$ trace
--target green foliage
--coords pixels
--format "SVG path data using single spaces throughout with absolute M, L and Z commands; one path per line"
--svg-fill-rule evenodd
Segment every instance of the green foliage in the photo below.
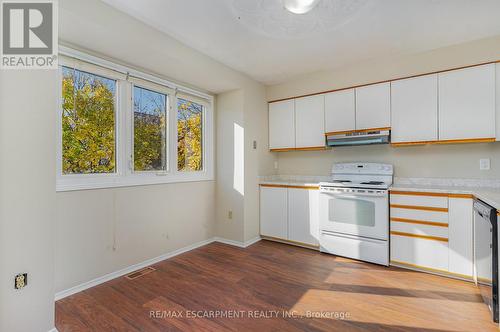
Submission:
M 62 169 L 64 174 L 101 173 L 110 173 L 115 171 L 115 128 L 114 105 L 114 81 L 109 80 L 78 71 L 65 68 L 62 85 L 63 112 L 62 117 Z
M 177 124 L 178 136 L 178 171 L 199 171 L 203 169 L 202 160 L 202 106 L 196 103 L 188 101 L 183 99 L 179 99 L 178 106 L 178 120 Z
M 164 156 L 165 152 L 165 136 L 164 138 L 165 119 L 165 115 L 151 116 L 144 114 L 136 113 L 134 116 L 134 169 L 137 171 L 142 171 L 161 170 L 165 169 L 166 165 Z
M 115 96 L 116 82 L 112 80 L 80 71 L 63 67 L 62 94 L 62 168 L 63 174 L 77 174 L 112 173 L 116 171 L 115 158 Z M 139 171 L 162 170 L 166 169 L 166 129 L 165 96 L 145 89 L 144 100 L 134 100 L 134 170 Z M 203 169 L 203 146 L 202 142 L 203 106 L 194 102 L 178 98 L 177 120 L 178 142 L 178 171 L 199 171 Z

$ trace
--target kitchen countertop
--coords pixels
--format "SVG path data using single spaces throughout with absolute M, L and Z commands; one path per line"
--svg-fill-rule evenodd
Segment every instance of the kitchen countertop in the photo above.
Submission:
M 390 190 L 395 191 L 428 192 L 439 193 L 462 194 L 467 194 L 472 195 L 490 205 L 500 211 L 500 189 L 496 188 L 484 187 L 470 187 L 450 186 L 428 185 L 404 184 L 397 184 L 397 183 L 390 187 Z
M 497 185 L 499 181 L 493 180 L 468 180 L 446 179 L 400 179 L 396 178 L 395 183 L 388 189 L 394 191 L 430 192 L 437 193 L 463 194 L 472 195 L 490 205 L 500 211 L 500 186 Z M 311 187 L 318 186 L 320 182 L 327 182 L 331 178 L 327 176 L 269 176 L 260 178 L 260 184 L 291 186 L 296 186 Z M 464 183 L 471 184 L 464 187 Z

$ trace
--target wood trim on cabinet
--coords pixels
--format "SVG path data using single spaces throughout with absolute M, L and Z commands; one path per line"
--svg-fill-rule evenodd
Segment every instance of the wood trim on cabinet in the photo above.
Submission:
M 326 147 L 324 146 L 320 146 L 316 147 L 307 147 L 295 148 L 295 151 L 313 151 L 326 150 Z
M 389 83 L 395 81 L 406 79 L 419 77 L 429 75 L 442 73 L 457 70 L 463 69 L 485 65 L 491 64 L 500 63 L 500 60 L 494 60 L 496 61 L 491 61 L 451 68 L 437 71 L 428 72 L 424 73 L 400 77 L 392 79 L 362 84 L 341 88 L 328 90 L 320 92 L 294 96 L 290 97 L 284 98 L 268 101 L 268 103 L 273 103 L 282 101 L 311 96 L 323 94 L 345 90 L 357 88 L 372 85 L 384 83 Z
M 292 148 L 278 148 L 270 149 L 271 152 L 280 152 L 299 151 L 318 151 L 325 150 L 328 148 L 325 146 L 321 146 L 317 147 L 310 147 Z
M 390 190 L 390 193 L 395 195 L 416 196 L 441 197 L 456 198 L 473 199 L 475 195 L 469 194 L 461 194 L 447 193 L 425 192 L 402 191 L 395 190 Z
M 325 136 L 334 135 L 346 134 L 353 133 L 364 133 L 374 131 L 378 131 L 391 130 L 391 127 L 382 127 L 378 128 L 371 128 L 355 130 L 339 131 L 333 132 L 329 132 L 325 133 Z
M 390 234 L 392 235 L 408 237 L 419 238 L 429 240 L 444 242 L 448 242 L 448 240 L 447 238 L 439 237 L 435 236 L 421 235 L 410 233 L 395 231 L 391 231 Z
M 393 217 L 389 219 L 394 222 L 408 223 L 413 224 L 417 224 L 433 226 L 442 227 L 448 227 L 450 226 L 446 223 L 436 222 L 425 221 L 410 219 Z
M 289 188 L 302 189 L 315 190 L 319 190 L 319 186 L 309 186 L 291 185 L 273 184 L 260 184 L 261 187 L 281 188 Z
M 444 140 L 439 140 L 434 143 L 436 144 L 451 144 L 470 143 L 484 143 L 495 142 L 496 140 L 496 138 L 476 138 L 472 139 L 464 139 Z
M 262 239 L 272 241 L 288 244 L 296 245 L 310 249 L 317 250 L 319 249 L 319 245 L 314 245 L 296 241 L 290 240 L 274 237 L 263 235 L 262 234 L 260 235 Z
M 458 278 L 463 279 L 468 281 L 472 281 L 472 276 L 451 272 L 444 270 L 432 268 L 404 262 L 401 261 L 391 260 L 389 265 L 404 268 L 408 268 L 413 270 L 417 270 L 425 272 L 429 272 L 445 276 L 449 276 Z
M 458 198 L 469 199 L 473 199 L 475 198 L 474 195 L 470 194 L 453 194 L 451 193 L 447 195 L 449 196 L 447 197 L 452 198 Z
M 486 143 L 495 142 L 497 138 L 476 138 L 472 139 L 464 139 L 442 140 L 428 141 L 406 142 L 394 142 L 396 143 L 391 142 L 391 146 L 395 147 L 406 146 L 426 145 L 429 144 L 453 144 L 476 143 Z
M 404 205 L 396 204 L 390 204 L 390 207 L 393 208 L 407 209 L 416 210 L 430 211 L 441 212 L 448 212 L 448 208 L 431 207 L 423 206 Z

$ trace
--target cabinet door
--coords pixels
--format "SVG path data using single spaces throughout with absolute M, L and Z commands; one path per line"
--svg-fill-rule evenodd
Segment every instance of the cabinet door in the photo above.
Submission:
M 411 142 L 434 141 L 438 140 L 438 81 L 437 74 L 395 81 L 391 83 L 391 121 L 392 133 L 391 142 L 395 143 L 402 142 Z
M 455 273 L 467 276 L 472 276 L 473 272 L 473 199 L 455 198 L 449 198 L 449 271 Z
M 329 93 L 325 95 L 325 131 L 328 133 L 335 132 L 356 130 L 355 119 L 355 94 L 354 89 L 350 89 Z
M 295 148 L 295 105 L 294 100 L 288 100 L 286 101 L 277 102 L 269 104 L 269 149 L 290 148 Z
M 318 219 L 319 209 L 318 203 L 319 199 L 319 190 L 313 190 L 293 188 L 288 188 L 288 212 L 289 240 L 312 245 L 318 245 L 319 227 Z
M 313 147 L 320 147 L 325 146 L 324 113 L 324 95 L 318 95 L 316 96 L 312 96 L 295 99 L 296 133 L 296 148 Z
M 500 63 L 497 63 L 496 66 L 496 140 L 500 142 Z
M 288 235 L 287 218 L 287 189 L 283 188 L 261 187 L 260 192 L 260 231 L 261 235 L 283 239 L 287 239 Z
M 360 129 L 383 128 L 391 126 L 390 119 L 391 115 L 390 94 L 390 83 L 382 83 L 373 85 L 357 88 L 356 89 L 356 129 L 360 130 Z
M 447 72 L 439 74 L 439 140 L 446 140 L 469 139 L 482 138 L 493 138 L 496 136 L 495 121 L 495 64 L 486 65 Z
M 419 267 L 429 268 L 439 270 L 444 272 L 448 271 L 448 259 L 449 251 L 447 242 L 411 237 L 396 235 L 391 235 L 391 261 L 398 263 L 404 263 Z

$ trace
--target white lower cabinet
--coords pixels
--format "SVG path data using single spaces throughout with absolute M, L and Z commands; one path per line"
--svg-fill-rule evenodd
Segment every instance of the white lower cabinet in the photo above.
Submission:
M 450 252 L 449 259 L 449 271 L 453 273 L 469 276 L 473 274 L 473 199 L 455 198 L 449 198 L 449 248 Z
M 266 236 L 286 239 L 288 234 L 288 215 L 287 192 L 286 188 L 261 187 L 260 194 L 260 233 Z
M 420 267 L 428 268 L 443 271 L 448 271 L 448 258 L 449 256 L 448 243 L 446 242 L 417 238 L 395 235 L 391 235 L 391 260 L 398 263 L 404 263 Z
M 319 190 L 310 190 L 298 188 L 288 188 L 288 240 L 314 245 L 318 245 L 319 227 L 318 220 L 319 208 L 318 204 L 319 194 Z
M 466 278 L 471 278 L 473 273 L 473 234 L 472 230 L 473 220 L 473 199 L 468 197 L 456 197 L 446 194 L 410 193 L 393 192 L 391 196 L 391 263 L 396 264 L 401 264 L 416 268 L 429 270 Z
M 303 244 L 314 246 L 318 245 L 319 228 L 318 215 L 319 192 L 317 189 L 277 187 L 271 187 L 261 186 L 260 191 L 260 219 L 261 235 L 296 242 Z

